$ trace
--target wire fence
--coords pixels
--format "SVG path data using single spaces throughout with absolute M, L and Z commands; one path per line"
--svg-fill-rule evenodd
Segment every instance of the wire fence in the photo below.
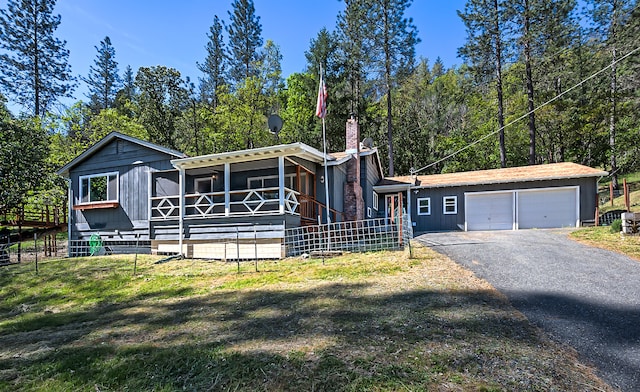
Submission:
M 286 256 L 297 256 L 305 254 L 311 255 L 316 254 L 331 254 L 335 252 L 361 252 L 385 250 L 399 250 L 410 245 L 410 241 L 413 237 L 413 230 L 409 219 L 406 214 L 402 219 L 394 219 L 386 218 L 341 222 L 320 225 L 299 227 L 285 230 L 285 240 Z
M 8 236 L 0 237 L 0 265 L 13 264 L 13 263 L 30 262 L 50 258 L 63 257 L 67 255 L 66 248 L 67 243 L 66 237 L 60 234 L 47 234 L 43 235 L 37 235 L 32 240 L 25 236 L 22 241 L 17 241 L 15 236 Z
M 151 242 L 148 240 L 104 240 L 98 236 L 93 236 L 89 239 L 69 241 L 68 257 L 75 257 L 96 256 L 120 254 L 151 254 Z

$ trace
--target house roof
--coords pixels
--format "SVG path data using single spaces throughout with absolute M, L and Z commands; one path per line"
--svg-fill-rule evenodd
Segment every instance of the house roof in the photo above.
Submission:
M 401 176 L 385 178 L 378 183 L 375 188 L 380 190 L 391 191 L 413 188 L 433 188 L 457 186 L 493 184 L 565 179 L 574 178 L 600 177 L 608 175 L 608 172 L 582 165 L 569 162 L 507 168 L 463 172 L 415 176 Z
M 187 169 L 206 167 L 227 163 L 245 162 L 273 158 L 281 156 L 297 156 L 310 161 L 319 163 L 324 161 L 324 154 L 316 149 L 305 144 L 300 142 L 296 143 L 279 145 L 250 149 L 226 152 L 172 160 L 171 162 L 176 168 Z M 332 161 L 337 159 L 327 153 L 327 160 Z
M 383 177 L 383 172 L 382 167 L 379 156 L 377 147 L 370 148 L 364 147 L 360 151 L 360 156 L 375 155 L 376 162 L 376 166 L 379 173 L 380 177 Z M 328 164 L 330 165 L 335 165 L 340 164 L 348 160 L 353 154 L 351 152 L 344 151 L 340 152 L 334 152 L 329 155 L 333 156 L 336 160 Z
M 121 139 L 169 155 L 175 157 L 186 157 L 187 155 L 181 152 L 171 149 L 149 142 L 117 132 L 111 132 L 106 136 L 89 148 L 75 158 L 57 171 L 57 174 L 68 178 L 69 171 L 90 157 L 109 143 L 115 139 Z

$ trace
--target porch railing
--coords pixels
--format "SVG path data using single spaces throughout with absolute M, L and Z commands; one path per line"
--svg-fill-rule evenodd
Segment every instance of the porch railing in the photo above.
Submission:
M 230 191 L 229 216 L 244 216 L 273 214 L 279 212 L 279 187 Z M 185 218 L 213 218 L 226 216 L 225 192 L 210 192 L 210 193 L 185 194 Z M 167 220 L 180 218 L 180 199 L 179 195 L 151 197 L 151 220 Z M 299 192 L 286 188 L 284 188 L 284 212 L 293 215 L 300 215 Z
M 317 220 L 319 216 L 324 216 L 326 208 L 326 205 L 321 203 L 307 195 L 303 195 L 299 195 L 300 209 L 300 215 L 303 224 L 318 224 Z M 344 214 L 341 212 L 331 208 L 330 207 L 329 212 L 332 222 L 344 221 Z

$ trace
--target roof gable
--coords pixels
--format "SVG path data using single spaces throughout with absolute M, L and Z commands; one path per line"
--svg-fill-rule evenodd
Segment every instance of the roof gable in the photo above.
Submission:
M 139 145 L 149 149 L 163 153 L 168 155 L 168 159 L 175 158 L 183 158 L 187 156 L 184 153 L 133 137 L 116 132 L 111 132 L 106 136 L 89 148 L 75 158 L 57 171 L 57 174 L 63 176 L 68 177 L 69 171 L 77 166 L 92 156 L 114 140 L 119 139 L 125 140 L 131 143 Z

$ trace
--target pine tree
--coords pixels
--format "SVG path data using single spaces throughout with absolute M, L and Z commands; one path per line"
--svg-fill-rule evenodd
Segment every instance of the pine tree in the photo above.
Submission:
M 97 57 L 94 61 L 94 65 L 91 65 L 89 75 L 82 80 L 87 83 L 89 91 L 87 95 L 90 99 L 90 106 L 94 112 L 99 112 L 100 110 L 110 108 L 114 106 L 117 93 L 121 82 L 118 73 L 118 64 L 115 60 L 115 49 L 112 45 L 110 39 L 107 35 L 100 43 L 99 47 L 95 47 L 98 53 Z
M 66 41 L 61 41 L 53 36 L 60 23 L 61 15 L 52 15 L 56 0 L 8 0 L 6 9 L 0 10 L 0 48 L 7 52 L 0 54 L 0 84 L 9 96 L 36 116 L 44 115 L 58 98 L 69 97 L 75 86 L 68 61 L 69 51 L 65 49 Z
M 464 12 L 458 12 L 466 27 L 468 36 L 466 44 L 459 49 L 459 53 L 466 61 L 470 62 L 471 68 L 477 78 L 482 84 L 486 79 L 495 80 L 497 97 L 497 116 L 499 131 L 499 143 L 501 168 L 507 166 L 504 128 L 504 105 L 502 72 L 504 52 L 505 17 L 502 3 L 497 0 L 468 0 Z
M 233 12 L 229 12 L 230 23 L 227 29 L 229 38 L 230 60 L 230 64 L 229 77 L 235 87 L 240 87 L 245 79 L 251 76 L 258 77 L 260 72 L 257 68 L 257 64 L 260 60 L 260 49 L 263 43 L 260 17 L 255 15 L 255 9 L 253 0 L 234 0 L 232 4 Z
M 219 88 L 226 83 L 225 75 L 229 60 L 223 36 L 224 25 L 219 19 L 215 14 L 213 24 L 210 28 L 209 34 L 207 34 L 208 40 L 206 47 L 207 55 L 203 64 L 197 63 L 198 69 L 206 75 L 200 79 L 200 87 L 202 100 L 207 102 L 215 108 L 218 103 L 217 93 Z
M 135 102 L 136 92 L 135 80 L 132 69 L 128 64 L 121 78 L 122 85 L 121 89 L 117 92 L 115 100 L 115 106 L 118 112 L 131 118 L 134 116 L 132 104 Z
M 382 86 L 382 91 L 386 98 L 386 106 L 387 112 L 386 116 L 389 168 L 389 175 L 394 176 L 394 161 L 392 115 L 392 90 L 400 80 L 407 76 L 413 71 L 415 59 L 415 46 L 421 41 L 417 36 L 417 30 L 412 21 L 404 16 L 406 10 L 411 4 L 411 0 L 376 0 L 373 4 L 371 16 L 374 54 L 376 60 L 374 64 L 380 76 L 379 82 Z
M 349 112 L 358 119 L 364 114 L 364 107 L 363 94 L 367 71 L 371 64 L 371 60 L 369 56 L 372 44 L 367 29 L 369 22 L 369 12 L 372 6 L 370 0 L 345 0 L 345 11 L 339 13 L 337 26 L 340 56 L 340 61 L 348 83 L 347 87 L 349 98 Z
M 594 25 L 594 32 L 601 38 L 610 59 L 609 84 L 609 113 L 608 118 L 610 159 L 609 159 L 612 182 L 614 189 L 618 189 L 618 153 L 619 147 L 616 142 L 616 140 L 619 124 L 618 114 L 619 98 L 618 66 L 617 61 L 620 55 L 619 50 L 622 43 L 622 26 L 626 24 L 627 19 L 632 15 L 631 11 L 633 1 L 629 0 L 590 0 L 591 12 Z M 637 43 L 637 37 L 635 39 Z

